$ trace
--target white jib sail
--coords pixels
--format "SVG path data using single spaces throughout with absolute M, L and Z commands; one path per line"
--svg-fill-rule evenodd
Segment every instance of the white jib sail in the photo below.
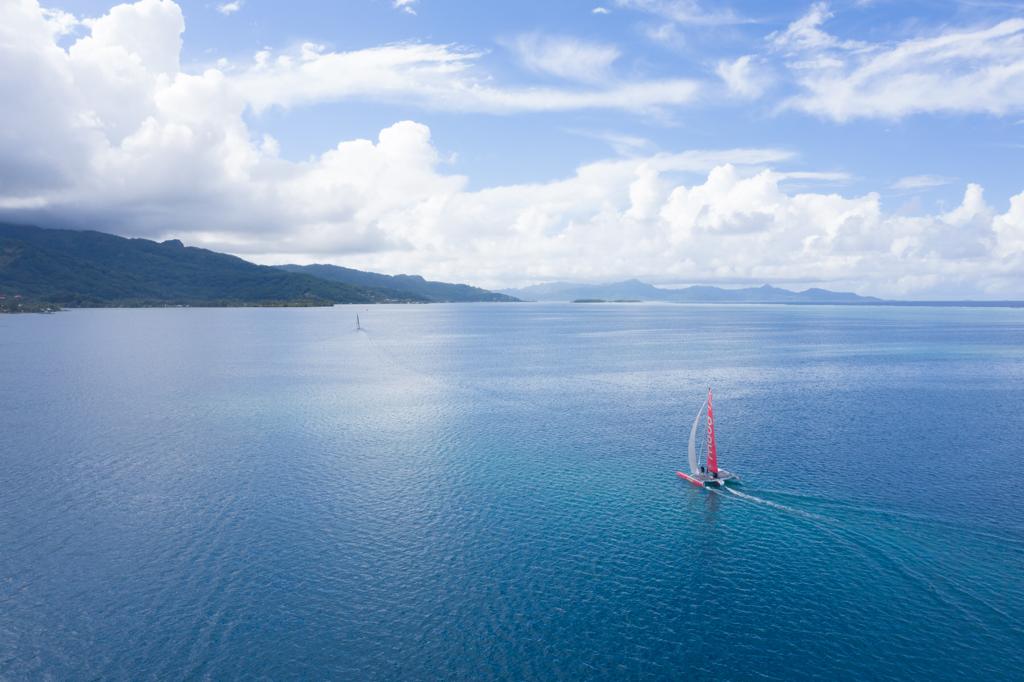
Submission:
M 706 400 L 701 406 L 694 420 L 689 437 L 688 450 L 688 454 L 690 470 L 692 474 L 696 475 L 700 473 L 696 449 L 696 435 L 699 422 L 704 410 L 706 404 Z

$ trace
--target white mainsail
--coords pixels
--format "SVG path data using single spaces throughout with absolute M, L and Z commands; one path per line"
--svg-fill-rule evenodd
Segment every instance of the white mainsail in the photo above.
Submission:
M 698 425 L 706 404 L 705 402 L 698 411 L 691 428 L 688 446 L 688 454 L 690 470 L 692 474 L 696 475 L 700 473 L 696 449 L 696 436 Z

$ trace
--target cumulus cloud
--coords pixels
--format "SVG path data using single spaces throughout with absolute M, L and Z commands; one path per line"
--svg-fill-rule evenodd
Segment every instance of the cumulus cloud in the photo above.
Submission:
M 788 57 L 788 65 L 801 91 L 783 103 L 783 108 L 796 109 L 841 121 L 870 117 L 895 119 L 921 112 L 985 113 L 999 115 L 1024 110 L 1024 89 L 1019 85 L 1024 77 L 1024 18 L 1009 19 L 988 27 L 949 29 L 932 36 L 905 40 L 891 45 L 839 39 L 821 28 L 831 16 L 827 4 L 819 2 L 783 32 L 769 36 L 770 46 Z
M 80 24 L 77 18 L 71 13 L 58 9 L 43 8 L 42 12 L 45 19 L 52 28 L 55 34 L 61 36 L 69 34 L 77 28 Z
M 464 85 L 465 55 L 445 46 L 393 46 L 369 55 L 371 63 L 406 64 L 366 75 L 387 81 L 372 87 L 319 71 L 361 64 L 367 53 L 333 53 L 310 43 L 287 55 L 266 54 L 238 72 L 183 72 L 179 60 L 184 21 L 177 5 L 167 0 L 142 0 L 85 23 L 89 33 L 64 50 L 57 42 L 61 29 L 31 0 L 0 3 L 0 99 L 0 194 L 0 218 L 53 225 L 75 225 L 161 239 L 172 237 L 266 262 L 335 262 L 389 272 L 404 271 L 495 286 L 559 278 L 606 279 L 639 276 L 658 281 L 815 281 L 886 295 L 1017 295 L 1024 276 L 1024 191 L 1004 209 L 989 206 L 979 185 L 969 185 L 959 206 L 936 215 L 902 216 L 885 213 L 877 195 L 847 196 L 828 191 L 794 191 L 788 182 L 817 183 L 843 178 L 837 174 L 776 170 L 797 161 L 790 151 L 774 149 L 733 149 L 638 155 L 586 164 L 562 180 L 470 190 L 466 177 L 447 172 L 425 124 L 404 120 L 385 127 L 375 139 L 346 140 L 302 163 L 280 158 L 274 138 L 253 133 L 244 116 L 249 107 L 299 104 L 352 93 L 399 92 L 422 69 L 421 89 L 444 88 L 446 70 Z M 501 99 L 494 88 L 476 103 Z

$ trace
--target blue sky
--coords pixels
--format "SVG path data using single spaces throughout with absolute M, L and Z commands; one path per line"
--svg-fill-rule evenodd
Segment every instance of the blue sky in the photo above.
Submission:
M 343 138 L 372 137 L 389 122 L 412 118 L 430 126 L 439 149 L 459 155 L 455 170 L 466 174 L 476 186 L 551 179 L 567 175 L 582 162 L 604 159 L 614 150 L 601 134 L 648 139 L 651 151 L 726 146 L 780 146 L 798 151 L 801 166 L 845 171 L 853 175 L 853 191 L 883 191 L 887 200 L 901 206 L 908 194 L 887 187 L 905 176 L 932 175 L 958 182 L 913 194 L 928 202 L 958 203 L 966 181 L 980 182 L 993 197 L 1007 198 L 1023 188 L 1024 111 L 1015 116 L 928 114 L 892 119 L 869 119 L 837 123 L 818 116 L 776 110 L 779 100 L 794 90 L 781 81 L 765 99 L 732 101 L 713 92 L 686 108 L 649 114 L 599 110 L 523 115 L 449 113 L 379 101 L 346 101 L 290 110 L 278 109 L 250 119 L 255 130 L 268 131 L 281 141 L 283 155 L 300 160 Z M 479 62 L 490 74 L 510 85 L 559 84 L 560 78 L 525 68 L 512 45 L 518 35 L 538 33 L 615 46 L 622 52 L 612 69 L 618 78 L 680 77 L 714 79 L 717 61 L 762 51 L 765 36 L 782 30 L 809 10 L 810 2 L 738 2 L 727 5 L 742 23 L 679 25 L 650 12 L 606 2 L 608 14 L 593 14 L 596 2 L 463 2 L 424 0 L 413 4 L 416 14 L 398 11 L 386 0 L 284 3 L 250 0 L 229 16 L 216 11 L 217 3 L 181 3 L 188 21 L 182 61 L 198 69 L 221 57 L 244 61 L 263 46 L 283 51 L 310 40 L 340 51 L 370 48 L 386 43 L 421 42 L 453 44 L 487 52 Z M 950 26 L 984 26 L 1024 15 L 1024 4 L 981 2 L 832 2 L 828 30 L 841 38 L 885 43 L 934 34 Z M 673 24 L 674 38 L 657 40 L 647 34 Z M 82 3 L 81 14 L 101 14 L 106 3 Z
M 505 286 L 557 279 L 605 280 L 636 276 L 669 285 L 693 282 L 815 284 L 892 296 L 1024 297 L 1024 9 L 1016 2 L 698 2 L 694 0 L 610 0 L 606 2 L 461 3 L 440 0 L 317 2 L 179 2 L 148 0 L 114 9 L 110 2 L 15 0 L 6 23 L 21 41 L 0 51 L 0 62 L 28 82 L 52 84 L 47 101 L 66 116 L 34 116 L 29 101 L 0 120 L 26 140 L 43 140 L 39 153 L 12 151 L 1 169 L 0 216 L 159 238 L 172 236 L 263 262 L 329 262 Z M 47 161 L 45 147 L 56 142 L 83 155 Z

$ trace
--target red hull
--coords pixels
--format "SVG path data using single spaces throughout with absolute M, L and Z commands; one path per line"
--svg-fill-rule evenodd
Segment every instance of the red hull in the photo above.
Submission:
M 705 484 L 701 481 L 692 477 L 691 476 L 680 471 L 676 471 L 677 475 L 682 478 L 688 481 L 695 486 L 700 487 L 705 487 Z

